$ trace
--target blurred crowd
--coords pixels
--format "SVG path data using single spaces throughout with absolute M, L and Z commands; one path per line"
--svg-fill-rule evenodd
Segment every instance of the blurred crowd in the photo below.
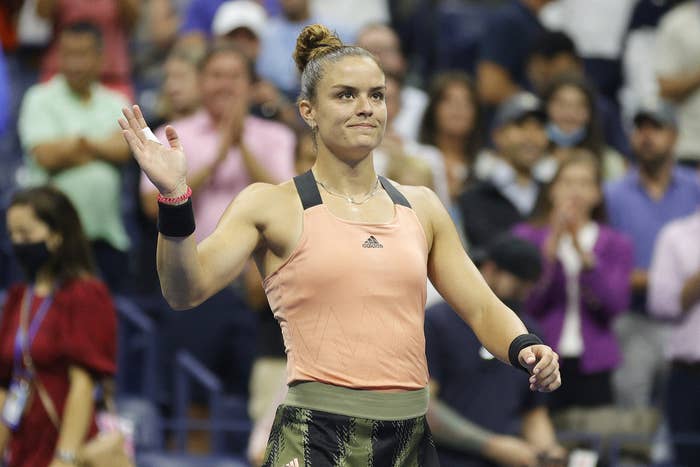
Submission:
M 314 165 L 314 141 L 295 108 L 300 79 L 291 56 L 298 33 L 307 24 L 324 23 L 346 43 L 365 47 L 378 58 L 386 74 L 387 125 L 383 143 L 373 152 L 376 171 L 402 184 L 428 186 L 436 192 L 453 219 L 467 251 L 495 293 L 559 354 L 564 386 L 548 397 L 530 393 L 525 375 L 494 360 L 430 285 L 426 318 L 426 348 L 431 376 L 430 420 L 443 465 L 552 465 L 582 443 L 558 436 L 568 432 L 638 435 L 647 441 L 627 450 L 628 461 L 642 464 L 667 459 L 688 467 L 700 465 L 700 444 L 681 440 L 684 435 L 700 435 L 700 0 L 5 0 L 0 9 L 0 192 L 3 214 L 16 190 L 50 183 L 69 198 L 76 210 L 93 253 L 96 269 L 112 294 L 134 298 L 157 323 L 161 333 L 156 404 L 165 415 L 172 410 L 173 354 L 186 348 L 221 380 L 226 391 L 247 399 L 255 427 L 247 455 L 255 462 L 284 374 L 284 346 L 255 267 L 194 311 L 174 313 L 162 302 L 155 269 L 157 191 L 132 160 L 116 121 L 125 105 L 139 104 L 150 127 L 164 144 L 166 124 L 176 128 L 187 157 L 199 241 L 211 233 L 230 201 L 251 182 L 280 183 Z M 22 277 L 5 233 L 0 241 L 0 290 Z M 196 396 L 190 412 L 194 418 L 208 411 L 206 399 Z M 206 450 L 194 439 L 192 450 Z

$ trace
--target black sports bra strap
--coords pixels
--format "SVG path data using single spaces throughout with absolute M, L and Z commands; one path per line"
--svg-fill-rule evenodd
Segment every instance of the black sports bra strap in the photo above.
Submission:
M 403 194 L 388 180 L 384 176 L 379 176 L 379 179 L 384 189 L 394 203 L 410 208 L 412 208 L 410 204 Z
M 293 178 L 300 198 L 301 199 L 304 210 L 308 209 L 314 206 L 322 204 L 322 199 L 314 176 L 311 170 L 310 170 Z

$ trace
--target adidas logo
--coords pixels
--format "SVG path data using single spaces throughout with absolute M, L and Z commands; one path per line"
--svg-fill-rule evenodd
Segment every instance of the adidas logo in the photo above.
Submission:
M 298 458 L 295 457 L 293 460 L 286 464 L 285 463 L 285 467 L 299 467 L 299 463 Z
M 372 235 L 363 243 L 362 247 L 365 248 L 383 248 L 383 245 Z

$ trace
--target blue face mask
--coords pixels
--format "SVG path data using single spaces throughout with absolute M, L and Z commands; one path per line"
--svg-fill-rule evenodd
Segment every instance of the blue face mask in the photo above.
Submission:
M 546 127 L 548 137 L 556 146 L 568 148 L 575 146 L 583 141 L 587 134 L 586 128 L 583 127 L 570 133 L 564 132 L 560 127 L 550 121 Z

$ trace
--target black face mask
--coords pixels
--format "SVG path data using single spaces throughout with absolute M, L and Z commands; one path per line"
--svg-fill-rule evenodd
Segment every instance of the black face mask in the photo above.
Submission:
M 13 251 L 16 258 L 26 275 L 28 280 L 34 282 L 39 271 L 49 260 L 51 256 L 45 241 L 32 243 L 13 243 Z

